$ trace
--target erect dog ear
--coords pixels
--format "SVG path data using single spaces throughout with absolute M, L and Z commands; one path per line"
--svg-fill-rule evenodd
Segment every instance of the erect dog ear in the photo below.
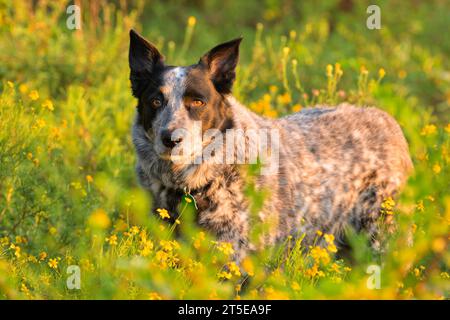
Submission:
M 130 72 L 130 78 L 132 86 L 132 91 L 134 96 L 138 97 L 146 81 L 150 79 L 153 72 L 158 68 L 162 67 L 164 63 L 164 58 L 157 49 L 157 48 L 141 36 L 131 28 L 130 33 L 129 60 Z
M 212 80 L 218 92 L 223 93 L 230 93 L 235 77 L 235 69 L 237 65 L 239 57 L 239 47 L 242 37 L 220 44 L 201 57 L 199 64 L 206 66 L 209 70 Z

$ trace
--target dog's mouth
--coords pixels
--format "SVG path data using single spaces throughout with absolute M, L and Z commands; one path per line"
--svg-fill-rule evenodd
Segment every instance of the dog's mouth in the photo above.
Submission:
M 155 145 L 155 151 L 159 158 L 164 161 L 171 162 L 178 165 L 185 165 L 198 164 L 203 162 L 203 150 L 213 141 L 210 139 L 201 141 L 199 145 L 186 147 L 182 145 L 177 146 L 173 149 Z
M 186 165 L 193 164 L 194 162 L 195 156 L 193 152 L 182 153 L 178 153 L 173 150 L 175 149 L 169 149 L 165 148 L 162 150 L 156 150 L 159 148 L 154 148 L 156 149 L 155 151 L 159 158 L 164 161 L 179 165 Z
M 183 162 L 192 159 L 192 156 L 174 155 L 169 151 L 169 152 L 160 153 L 159 156 L 159 158 L 165 161 L 177 163 L 178 162 Z M 186 162 L 186 164 L 190 164 L 190 162 Z

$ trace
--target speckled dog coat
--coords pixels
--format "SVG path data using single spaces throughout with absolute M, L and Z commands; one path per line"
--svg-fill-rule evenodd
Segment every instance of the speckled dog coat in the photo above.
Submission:
M 217 236 L 218 240 L 232 242 L 238 261 L 250 247 L 269 245 L 284 239 L 289 235 L 298 236 L 305 233 L 305 243 L 310 243 L 317 230 L 335 235 L 338 245 L 346 227 L 351 227 L 358 231 L 364 230 L 374 237 L 382 200 L 393 196 L 405 182 L 412 167 L 407 144 L 399 126 L 391 116 L 376 108 L 358 108 L 347 104 L 331 107 L 307 108 L 297 113 L 277 119 L 268 119 L 255 114 L 230 95 L 238 58 L 239 39 L 219 45 L 203 56 L 197 64 L 185 67 L 168 66 L 156 48 L 132 30 L 130 36 L 130 76 L 133 94 L 138 100 L 136 121 L 133 126 L 133 140 L 138 156 L 137 175 L 142 186 L 152 192 L 155 208 L 167 208 L 173 220 L 178 216 L 177 209 L 186 188 L 194 196 L 198 206 L 198 223 Z M 207 162 L 199 164 L 175 164 L 164 155 L 177 144 L 183 143 L 182 139 L 173 139 L 170 134 L 177 128 L 191 128 L 194 121 L 201 121 L 202 132 L 214 128 L 222 132 L 235 129 L 277 129 L 279 134 L 279 159 L 278 170 L 272 174 L 256 176 L 256 187 L 266 193 L 264 205 L 257 214 L 250 214 L 249 201 L 244 195 L 246 176 L 240 165 Z M 270 231 L 263 235 L 261 244 L 250 243 L 248 235 L 250 226 L 270 222 Z

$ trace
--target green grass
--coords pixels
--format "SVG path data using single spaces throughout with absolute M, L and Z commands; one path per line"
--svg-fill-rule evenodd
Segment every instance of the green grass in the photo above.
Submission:
M 401 1 L 381 1 L 382 30 L 370 31 L 365 26 L 367 3 L 357 1 L 350 12 L 340 8 L 338 0 L 310 4 L 284 3 L 271 0 L 263 3 L 210 1 L 204 3 L 186 2 L 182 11 L 172 2 L 146 4 L 142 2 L 112 1 L 100 8 L 99 18 L 95 19 L 92 9 L 83 9 L 83 30 L 74 32 L 65 27 L 65 1 L 56 1 L 46 7 L 39 2 L 33 9 L 30 1 L 1 1 L 0 7 L 0 297 L 8 299 L 79 299 L 264 298 L 316 299 L 335 298 L 430 299 L 449 298 L 450 148 L 450 87 L 449 72 L 450 38 L 444 37 L 450 10 L 445 1 L 434 1 L 418 4 Z M 138 28 L 161 49 L 170 64 L 192 64 L 215 44 L 244 34 L 234 95 L 254 111 L 274 118 L 315 104 L 347 102 L 378 106 L 393 115 L 401 125 L 409 143 L 415 171 L 393 209 L 396 230 L 388 236 L 386 253 L 379 257 L 368 249 L 364 235 L 349 235 L 354 248 L 352 265 L 335 258 L 331 239 L 327 248 L 304 248 L 299 240 L 289 239 L 278 247 L 264 250 L 248 257 L 240 270 L 229 261 L 230 249 L 195 227 L 193 205 L 183 201 L 184 210 L 178 226 L 168 225 L 161 217 L 149 216 L 150 200 L 137 184 L 134 172 L 135 157 L 130 132 L 136 103 L 131 95 L 128 77 L 128 29 Z M 77 264 L 81 269 L 81 290 L 68 290 L 66 267 Z M 381 265 L 381 289 L 367 289 L 367 266 Z M 256 192 L 250 180 L 246 190 L 254 209 L 264 205 L 264 195 Z M 240 278 L 245 273 L 250 279 L 247 289 L 240 290 Z M 174 239 L 174 227 L 181 228 L 182 237 Z M 251 233 L 256 237 L 260 229 Z

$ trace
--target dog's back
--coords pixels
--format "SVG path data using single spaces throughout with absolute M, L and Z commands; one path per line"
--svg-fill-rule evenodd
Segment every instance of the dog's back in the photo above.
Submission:
M 283 238 L 287 233 L 304 232 L 313 237 L 317 229 L 340 236 L 346 227 L 350 225 L 358 230 L 365 229 L 374 236 L 376 232 L 375 223 L 379 215 L 381 204 L 384 200 L 394 195 L 405 182 L 412 167 L 407 143 L 399 126 L 394 119 L 385 112 L 375 108 L 360 108 L 345 104 L 335 107 L 308 108 L 295 114 L 276 120 L 276 124 L 281 133 L 280 150 L 280 169 L 277 177 L 262 177 L 261 183 L 270 186 L 272 205 L 268 208 L 282 213 L 279 218 L 279 226 L 277 236 Z

